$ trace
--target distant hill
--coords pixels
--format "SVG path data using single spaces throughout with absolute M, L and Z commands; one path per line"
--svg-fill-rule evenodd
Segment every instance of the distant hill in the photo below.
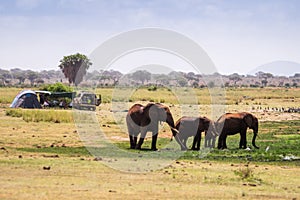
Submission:
M 300 73 L 300 63 L 293 62 L 289 61 L 276 61 L 268 63 L 267 63 L 258 67 L 250 72 L 248 73 L 252 75 L 253 75 L 258 72 L 261 71 L 270 73 L 274 75 L 287 76 L 292 76 L 296 73 Z

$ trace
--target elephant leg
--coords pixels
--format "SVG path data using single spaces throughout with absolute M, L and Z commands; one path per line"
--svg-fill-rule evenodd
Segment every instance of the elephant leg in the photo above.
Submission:
M 186 144 L 187 140 L 187 138 L 184 138 L 182 141 L 184 148 L 184 150 L 187 150 L 188 149 Z
M 134 136 L 133 139 L 134 149 L 137 143 L 137 136 Z
M 200 136 L 197 142 L 196 150 L 200 150 L 201 136 Z
M 221 133 L 218 140 L 218 149 L 223 149 L 224 148 L 223 144 L 224 136 L 223 135 L 225 134 Z
M 130 144 L 130 149 L 135 149 L 134 138 L 135 137 L 129 134 Z
M 137 137 L 138 133 L 136 131 L 132 130 L 130 130 L 129 133 L 130 145 L 130 149 L 135 149 L 135 148 L 137 141 Z
M 208 143 L 210 143 L 210 139 L 206 131 L 205 133 L 205 137 L 204 146 L 205 148 L 209 147 L 210 144 Z
M 196 146 L 196 150 L 200 150 L 201 134 L 201 132 L 198 132 L 197 135 L 197 141 Z
M 157 141 L 158 133 L 152 133 L 152 139 L 151 150 L 156 151 L 157 151 L 156 145 Z
M 205 148 L 213 148 L 215 145 L 215 137 L 214 137 L 211 135 L 206 133 L 205 138 Z
M 216 137 L 213 137 L 211 140 L 210 148 L 215 148 Z
M 144 129 L 141 131 L 141 135 L 139 141 L 136 146 L 135 148 L 137 149 L 141 149 L 141 147 L 144 141 L 144 139 L 146 136 L 147 131 L 148 130 Z
M 227 135 L 225 135 L 223 141 L 223 149 L 227 149 L 226 138 L 227 140 Z
M 243 147 L 243 149 L 247 148 L 246 132 L 246 130 L 242 130 L 240 134 L 240 141 L 239 148 L 242 149 Z
M 196 150 L 197 136 L 196 134 L 193 139 L 193 142 L 191 150 Z
M 194 137 L 192 146 L 192 150 L 200 150 L 200 145 L 201 135 L 199 136 L 198 132 Z
M 218 140 L 218 144 L 217 148 L 220 149 L 222 148 L 222 138 L 220 136 Z

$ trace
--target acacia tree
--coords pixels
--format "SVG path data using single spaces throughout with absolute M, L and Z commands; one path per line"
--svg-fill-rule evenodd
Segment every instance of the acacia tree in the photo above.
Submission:
M 29 70 L 28 70 L 26 74 L 27 79 L 30 81 L 31 86 L 33 86 L 36 79 L 39 77 L 37 72 L 36 72 Z
M 138 70 L 131 74 L 132 79 L 137 81 L 141 81 L 142 83 L 143 86 L 145 82 L 145 81 L 149 81 L 151 78 L 151 73 L 145 70 Z
M 237 82 L 241 81 L 242 80 L 241 76 L 237 73 L 232 73 L 234 74 L 229 75 L 229 80 L 232 80 L 234 83 L 235 88 L 237 86 Z
M 92 64 L 88 58 L 88 57 L 82 54 L 77 53 L 77 54 L 70 55 L 68 56 L 64 56 L 62 60 L 60 60 L 60 64 L 59 66 L 66 78 L 68 78 L 68 80 L 70 84 L 74 83 L 75 87 L 76 86 L 82 81 L 84 76 L 87 72 L 88 69 Z
M 256 75 L 259 79 L 263 79 L 261 81 L 263 87 L 266 87 L 268 82 L 268 81 L 267 79 L 275 77 L 270 73 L 267 73 L 260 71 L 256 73 Z

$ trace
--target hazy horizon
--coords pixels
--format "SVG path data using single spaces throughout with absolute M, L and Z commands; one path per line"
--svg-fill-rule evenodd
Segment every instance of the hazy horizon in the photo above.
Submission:
M 287 61 L 275 61 L 277 62 L 273 62 L 262 65 L 256 68 L 248 73 L 244 73 L 246 74 L 236 72 L 228 73 L 227 74 L 218 72 L 222 75 L 230 75 L 236 73 L 240 75 L 254 75 L 258 72 L 260 71 L 273 74 L 275 76 L 292 76 L 296 74 L 296 73 L 300 73 L 300 64 L 298 63 L 291 62 Z M 121 72 L 122 74 L 126 74 L 139 70 L 145 70 L 153 74 L 167 74 L 173 71 L 186 73 L 193 72 L 196 74 L 201 74 L 194 71 L 190 71 L 174 70 L 170 68 L 169 67 L 169 71 L 167 70 L 161 70 L 161 67 L 165 67 L 166 66 L 157 65 L 153 65 L 149 66 L 149 68 L 146 64 L 145 66 L 140 66 L 139 68 L 135 68 L 134 70 L 129 72 L 123 71 L 118 70 L 113 68 L 105 69 L 103 70 L 113 70 Z M 44 70 L 48 71 L 51 70 L 61 71 L 61 70 L 58 66 L 57 69 L 48 69 L 34 70 L 32 71 L 40 72 Z M 18 68 L 5 69 L 0 67 L 0 70 L 10 70 L 14 69 L 29 70 L 33 70 L 31 69 L 27 69 L 16 67 Z M 99 71 L 102 69 L 97 69 L 95 70 Z M 91 72 L 93 71 L 89 70 L 87 71 Z M 281 67 L 284 66 L 286 67 Z

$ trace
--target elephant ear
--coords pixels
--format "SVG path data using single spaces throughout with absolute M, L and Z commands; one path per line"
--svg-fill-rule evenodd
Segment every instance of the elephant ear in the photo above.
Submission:
M 253 121 L 254 120 L 252 115 L 250 113 L 246 113 L 244 117 L 244 120 L 248 127 L 252 127 Z
M 148 114 L 149 118 L 154 119 L 156 119 L 158 114 L 158 109 L 156 105 L 155 104 L 151 104 L 148 109 Z

